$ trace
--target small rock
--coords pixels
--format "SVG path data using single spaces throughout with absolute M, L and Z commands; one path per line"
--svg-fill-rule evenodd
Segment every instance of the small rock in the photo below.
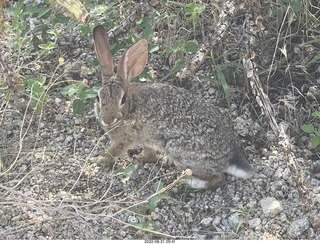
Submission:
M 62 103 L 62 99 L 61 99 L 57 97 L 56 96 L 55 101 L 56 105 L 60 105 Z
M 307 217 L 293 221 L 291 226 L 288 232 L 288 234 L 292 237 L 300 237 L 309 227 L 309 222 Z
M 318 203 L 320 203 L 320 194 L 317 194 L 315 198 L 315 201 Z
M 221 217 L 220 216 L 216 216 L 213 221 L 213 225 L 216 226 L 220 225 L 221 219 Z
M 251 229 L 255 229 L 257 227 L 261 224 L 261 222 L 260 218 L 255 218 L 248 221 L 249 226 Z
M 75 139 L 71 136 L 67 136 L 65 140 L 67 142 L 71 142 Z
M 275 142 L 277 139 L 275 135 L 271 132 L 267 132 L 266 135 L 266 137 L 267 141 L 271 142 Z
M 136 216 L 129 216 L 128 218 L 128 222 L 131 223 L 138 223 L 138 220 Z
M 253 132 L 252 130 L 253 135 L 256 135 L 260 130 L 261 132 L 261 127 L 256 121 L 253 125 Z
M 275 179 L 278 180 L 282 178 L 283 174 L 283 169 L 279 167 L 274 174 Z
M 260 203 L 262 207 L 263 213 L 268 217 L 274 217 L 282 211 L 283 211 L 283 206 L 282 208 L 281 202 L 280 202 L 273 197 L 266 197 L 268 198 L 263 198 L 260 202 Z
M 211 96 L 216 94 L 216 90 L 213 88 L 209 88 L 208 90 L 208 94 Z
M 314 229 L 316 229 L 320 227 L 320 216 L 314 216 L 310 217 L 309 221 L 311 225 Z
M 222 226 L 220 227 L 224 227 L 229 228 L 230 226 L 230 225 L 227 219 L 223 218 L 221 221 Z
M 239 224 L 240 222 L 244 222 L 244 218 L 243 216 L 234 214 L 235 215 L 230 216 L 228 219 L 228 221 L 231 226 L 235 226 Z
M 196 233 L 195 232 L 194 237 L 198 240 L 205 240 L 206 239 L 206 235 L 203 235 Z
M 236 123 L 237 130 L 238 132 L 241 136 L 245 136 L 249 134 L 249 125 L 248 121 L 239 116 L 235 119 Z
M 206 227 L 210 225 L 213 220 L 213 218 L 209 217 L 204 219 L 201 221 L 201 224 Z
M 315 230 L 313 228 L 309 228 L 307 231 L 308 240 L 310 237 L 310 239 L 314 238 L 315 234 Z
M 312 186 L 320 186 L 320 180 L 319 180 L 315 178 L 311 178 L 311 182 L 310 182 Z
M 55 121 L 59 123 L 65 122 L 64 121 L 64 117 L 61 115 L 59 114 L 55 116 Z
M 289 168 L 285 168 L 282 175 L 284 177 L 282 178 L 286 180 L 289 179 L 291 172 Z

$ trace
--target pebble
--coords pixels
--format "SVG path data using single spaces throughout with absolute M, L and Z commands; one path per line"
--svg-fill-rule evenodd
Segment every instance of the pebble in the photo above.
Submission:
M 311 178 L 311 180 L 310 184 L 313 186 L 320 186 L 320 180 L 313 178 Z
M 293 221 L 288 232 L 289 235 L 294 238 L 295 237 L 300 237 L 309 227 L 309 222 L 307 217 L 304 217 L 304 218 Z
M 59 114 L 55 116 L 55 121 L 58 123 L 63 123 L 64 121 L 64 116 L 63 116 Z
M 314 229 L 318 229 L 320 226 L 320 216 L 314 216 L 310 217 L 309 221 L 311 225 Z
M 257 227 L 261 224 L 261 219 L 259 218 L 253 218 L 255 219 L 248 220 L 248 224 L 251 229 L 255 229 Z
M 132 215 L 128 217 L 128 222 L 131 223 L 138 223 L 138 218 L 136 216 Z
M 213 220 L 213 218 L 212 217 L 208 217 L 208 218 L 203 219 L 201 222 L 202 225 L 206 227 L 208 227 L 211 223 Z
M 237 130 L 238 132 L 241 136 L 245 136 L 249 134 L 249 128 L 250 124 L 249 124 L 247 119 L 244 119 L 240 116 L 235 119 L 236 123 Z
M 216 226 L 220 225 L 221 220 L 222 218 L 220 216 L 216 215 L 213 221 L 213 225 Z
M 239 223 L 244 222 L 244 217 L 241 215 L 240 215 L 235 214 L 231 215 L 228 219 L 229 224 L 232 226 L 237 226 Z
M 279 214 L 279 213 L 283 211 L 283 208 L 280 201 L 277 200 L 273 197 L 265 197 L 267 198 L 263 198 L 260 202 L 263 212 L 264 213 L 266 217 L 270 217 L 272 218 Z

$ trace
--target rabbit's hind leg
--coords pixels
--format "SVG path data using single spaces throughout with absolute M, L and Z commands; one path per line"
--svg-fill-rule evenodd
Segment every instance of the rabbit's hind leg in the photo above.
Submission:
M 210 178 L 206 177 L 206 179 L 204 179 L 198 178 L 193 176 L 192 178 L 188 179 L 187 183 L 188 183 L 191 188 L 199 190 L 204 189 L 212 190 L 216 190 L 218 188 L 223 185 L 225 179 L 225 175 L 221 174 L 223 175 L 212 176 L 211 174 Z

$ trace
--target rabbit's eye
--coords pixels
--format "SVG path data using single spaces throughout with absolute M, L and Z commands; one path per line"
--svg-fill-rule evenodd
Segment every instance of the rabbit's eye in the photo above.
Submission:
M 122 97 L 121 101 L 121 105 L 125 105 L 124 104 L 126 101 L 126 95 L 125 93 Z

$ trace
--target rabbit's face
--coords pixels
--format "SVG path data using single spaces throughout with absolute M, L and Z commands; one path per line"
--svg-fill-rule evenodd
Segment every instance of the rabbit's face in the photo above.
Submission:
M 113 82 L 111 83 L 104 84 L 102 88 L 98 91 L 97 100 L 95 104 L 95 112 L 98 119 L 102 126 L 110 129 L 114 128 L 122 122 L 124 117 L 128 114 L 129 104 L 129 100 L 125 91 L 121 85 Z

